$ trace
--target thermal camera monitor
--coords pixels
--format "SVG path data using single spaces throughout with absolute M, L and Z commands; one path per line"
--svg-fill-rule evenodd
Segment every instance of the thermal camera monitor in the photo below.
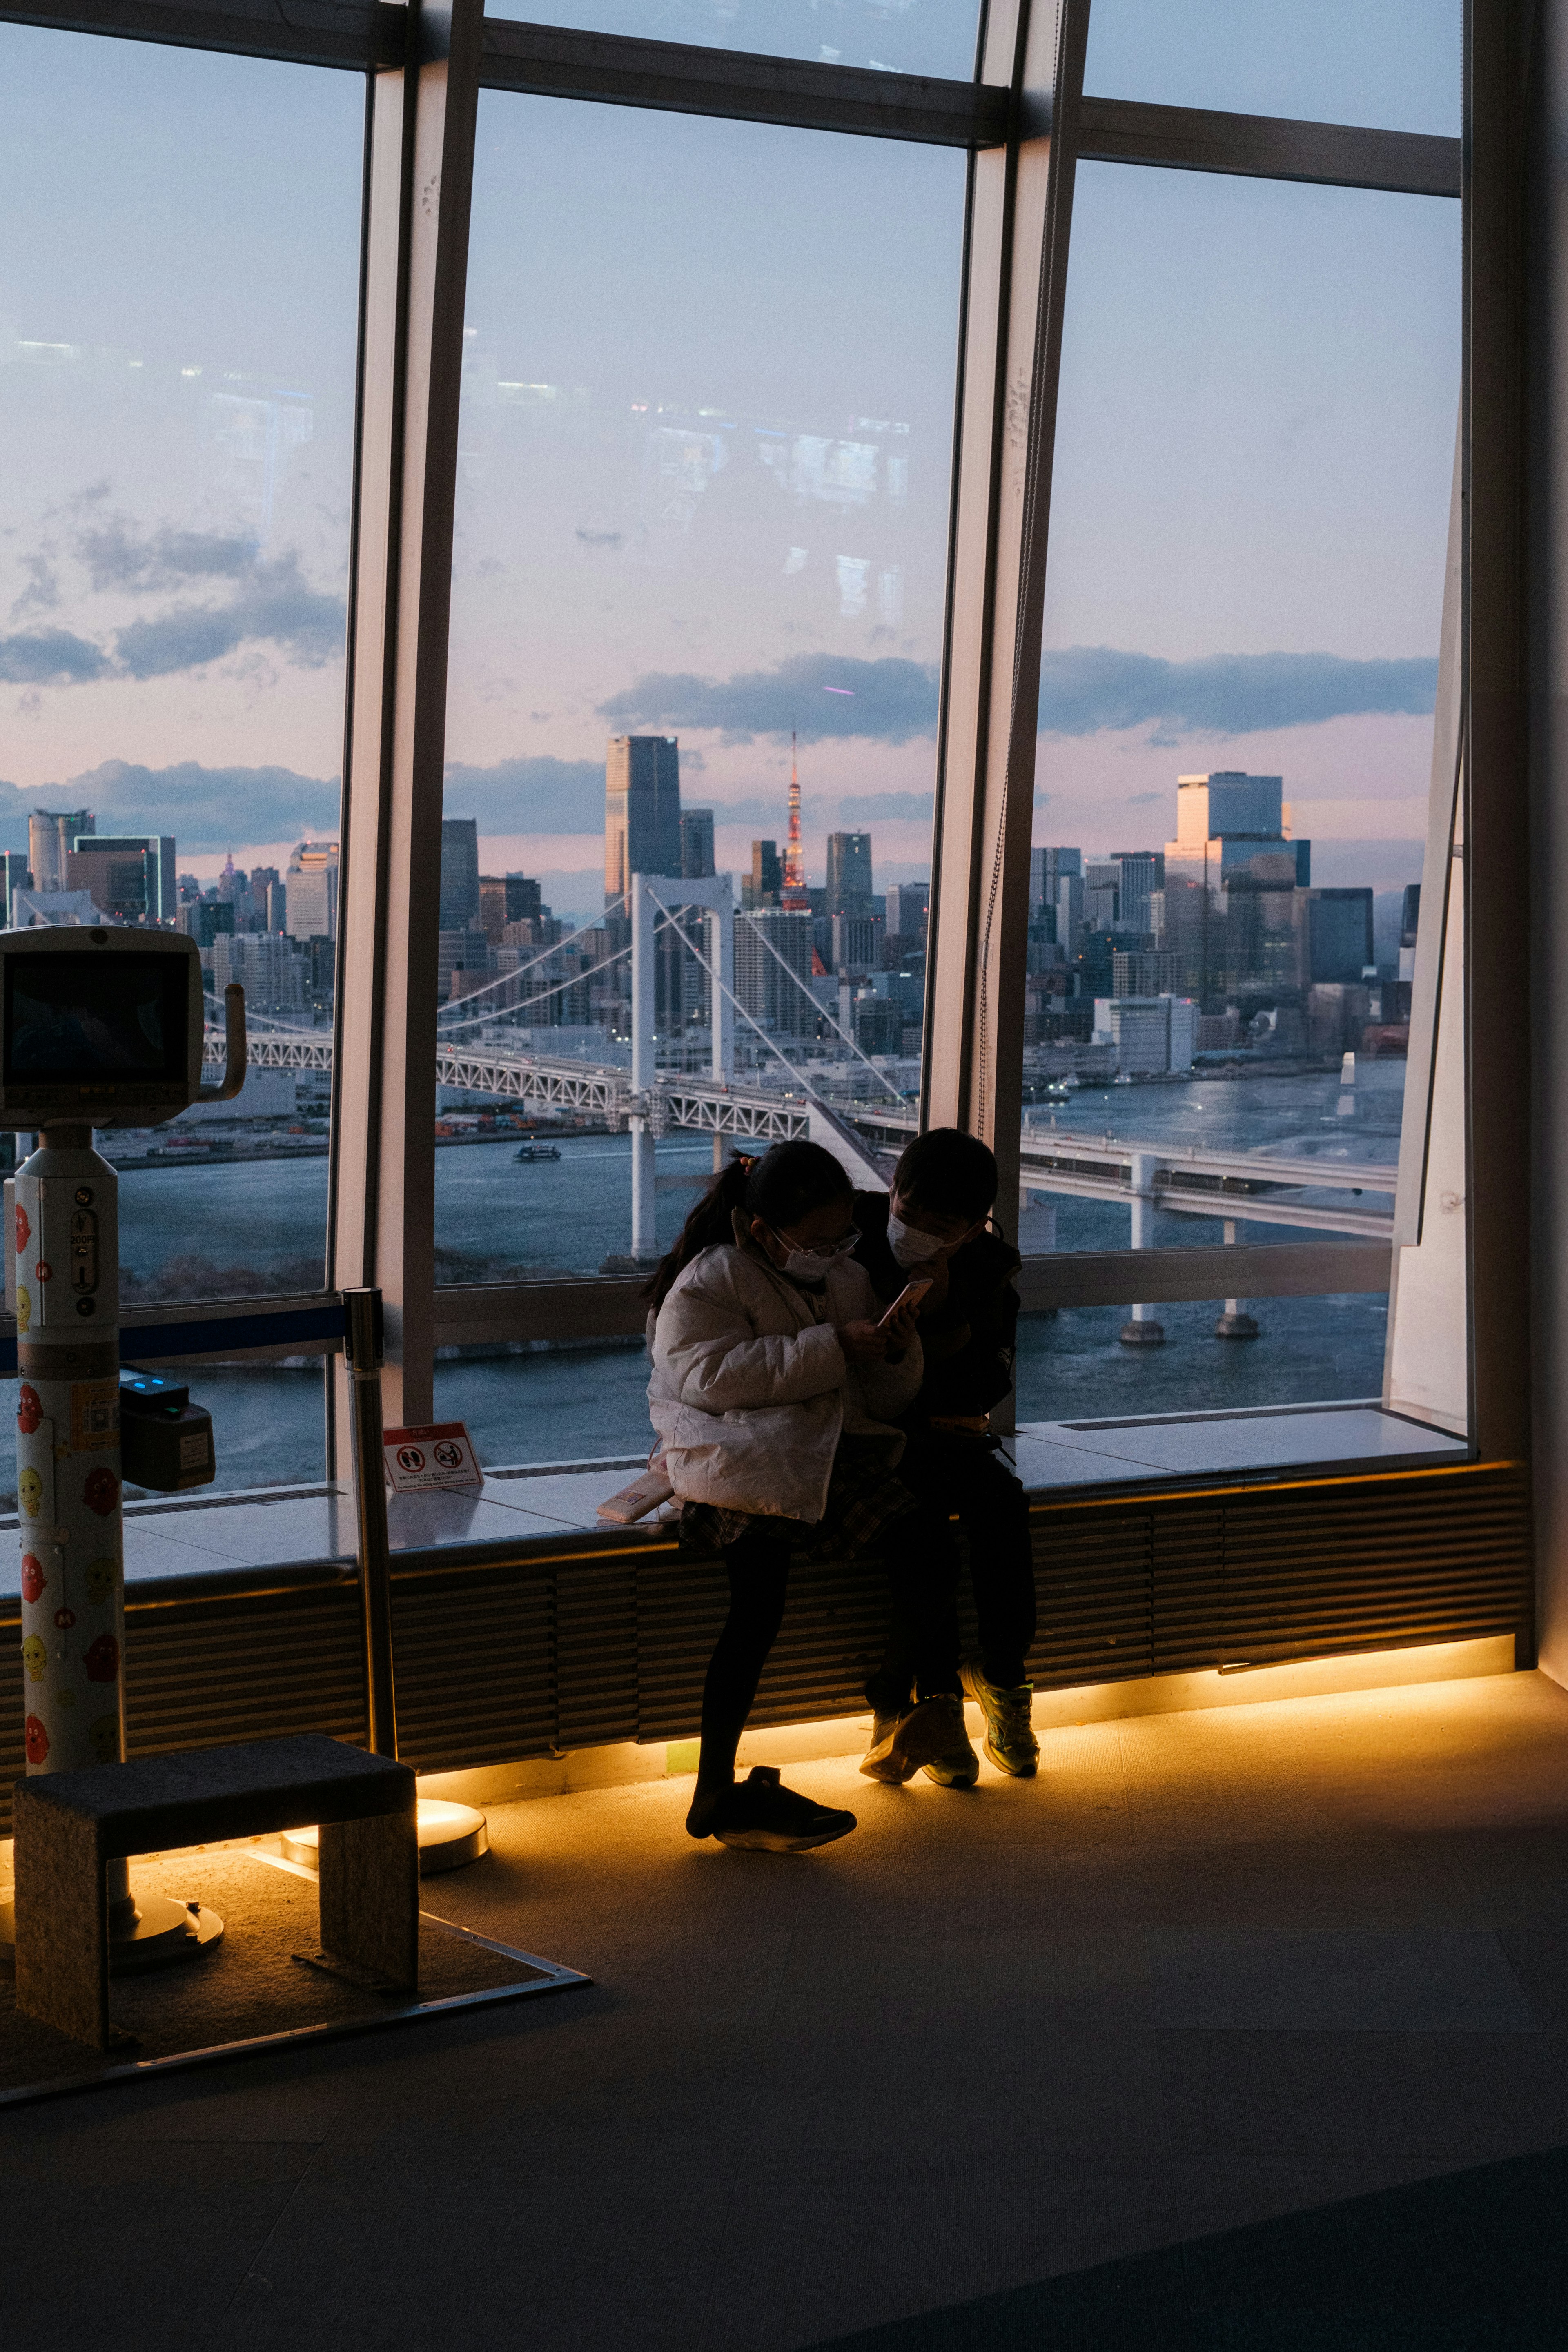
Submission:
M 127 946 L 89 946 L 82 947 L 28 953 L 26 934 L 5 934 L 0 954 L 0 1084 L 8 1118 L 26 1108 L 60 1119 L 77 1116 L 100 1125 L 107 1117 L 142 1108 L 153 1112 L 184 1107 L 192 1098 L 192 956 Z

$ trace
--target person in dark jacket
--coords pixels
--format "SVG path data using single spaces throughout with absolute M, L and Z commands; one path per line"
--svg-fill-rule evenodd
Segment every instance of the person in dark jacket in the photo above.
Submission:
M 858 1192 L 854 1204 L 860 1239 L 854 1253 L 886 1305 L 914 1277 L 931 1280 L 917 1318 L 926 1370 L 919 1391 L 900 1420 L 910 1437 L 900 1475 L 944 1517 L 956 1512 L 968 1543 L 981 1655 L 961 1667 L 963 1688 L 979 1705 L 985 1721 L 985 1752 L 998 1769 L 1019 1778 L 1034 1775 L 1039 1760 L 1026 1663 L 1036 1632 L 1035 1584 L 1026 1496 L 989 1429 L 990 1413 L 1013 1390 L 1019 1297 L 1013 1280 L 1022 1262 L 1017 1252 L 989 1224 L 999 1182 L 996 1160 L 984 1143 L 953 1128 L 920 1135 L 898 1160 L 890 1193 Z M 961 1746 L 924 1768 L 945 1785 L 973 1785 L 979 1764 L 965 1735 Z M 890 1727 L 877 1721 L 872 1748 Z

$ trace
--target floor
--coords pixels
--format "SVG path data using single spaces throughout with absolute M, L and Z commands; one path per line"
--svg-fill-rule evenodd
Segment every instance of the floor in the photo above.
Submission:
M 1014 1447 L 1020 1476 L 1036 1490 L 1354 1461 L 1380 1464 L 1466 1455 L 1461 1442 L 1372 1405 L 1357 1404 L 1215 1415 L 1170 1415 L 1135 1421 L 1026 1423 Z M 326 1487 L 184 1496 L 126 1507 L 125 1565 L 128 1582 L 354 1558 L 356 1539 L 353 1496 Z M 456 1544 L 558 1538 L 564 1533 L 606 1532 L 596 1506 L 634 1477 L 643 1457 L 616 1457 L 597 1462 L 491 1470 L 475 1493 L 389 1496 L 389 1530 L 394 1554 Z M 0 1592 L 16 1570 L 0 1564 Z M 19 1524 L 12 1516 L 0 1518 L 0 1533 Z
M 1359 2352 L 1557 2344 L 1568 2285 L 1568 1694 L 1541 1675 L 1524 1675 L 1065 1727 L 1047 1734 L 1039 1779 L 1011 1783 L 986 1768 L 975 1792 L 877 1787 L 843 1759 L 790 1768 L 795 1783 L 858 1811 L 858 1832 L 814 1856 L 738 1855 L 684 1838 L 689 1780 L 655 1781 L 494 1809 L 492 1859 L 426 1888 L 433 1906 L 466 1926 L 591 1972 L 593 1989 L 16 2112 L 0 2125 L 0 2175 L 9 2230 L 0 2326 L 30 2352 L 79 2346 L 106 2331 L 137 2350 L 184 2326 L 217 2330 L 231 2352 L 384 2352 L 470 2341 L 531 2352 L 780 2352 L 826 2345 L 916 2352 L 1356 2347 Z

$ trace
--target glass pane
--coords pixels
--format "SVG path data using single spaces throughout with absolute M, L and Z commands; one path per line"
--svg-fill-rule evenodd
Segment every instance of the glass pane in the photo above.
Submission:
M 1178 10 L 1163 0 L 1093 0 L 1084 88 L 1096 95 L 1173 105 L 1455 136 L 1459 133 L 1462 99 L 1462 0 L 1320 0 L 1311 7 L 1283 7 L 1265 0 L 1190 0 Z
M 1386 1237 L 1398 1161 L 1416 915 L 1432 755 L 1433 708 L 1458 385 L 1459 210 L 1447 202 L 1097 165 L 1079 170 L 1065 331 L 1042 681 L 1026 1048 L 1026 1250 L 1088 1250 Z M 1261 1336 L 1245 1348 L 1215 1343 L 1226 1300 L 1139 1314 L 1164 1327 L 1165 1347 L 1122 1345 L 1126 1309 L 1075 1310 L 1028 1330 L 1021 1360 L 1020 1415 L 1058 1417 L 1378 1393 L 1382 1384 L 1382 1300 L 1291 1298 L 1251 1305 Z
M 734 922 L 728 971 L 719 907 L 676 916 L 648 904 L 659 1086 L 656 1248 L 668 1245 L 713 1161 L 713 1103 L 721 1097 L 752 1133 L 803 1087 L 905 1107 L 918 1082 L 965 163 L 946 152 L 486 93 L 479 112 L 452 615 L 440 956 L 444 1081 L 437 1153 L 438 1280 L 457 1283 L 625 1266 L 632 1255 L 629 871 L 658 875 L 667 908 L 722 898 Z M 734 1008 L 732 1066 L 715 1089 L 714 992 Z M 789 871 L 792 759 L 800 795 L 800 871 Z
M 111 920 L 181 926 L 201 939 L 213 990 L 241 981 L 253 1028 L 331 1024 L 330 943 L 312 909 L 310 877 L 290 907 L 300 843 L 335 840 L 342 737 L 343 640 L 353 434 L 364 89 L 352 75 L 4 26 L 0 30 L 0 216 L 6 263 L 0 342 L 0 588 L 7 912 L 61 919 L 60 893 L 79 892 Z M 117 1131 L 105 1144 L 120 1166 L 125 1302 L 313 1289 L 323 1280 L 326 1071 L 254 1071 L 237 1101 L 145 1135 Z
M 978 18 L 973 0 L 511 0 L 486 10 L 492 16 L 770 56 L 960 79 L 971 79 L 974 70 Z
M 199 939 L 214 991 L 240 980 L 253 1027 L 331 1024 L 330 948 L 286 908 L 297 844 L 336 837 L 342 727 L 342 642 L 352 461 L 363 91 L 353 76 L 5 26 L 0 28 L 0 214 L 7 258 L 0 333 L 0 440 L 8 454 L 0 502 L 0 683 L 5 703 L 5 894 L 9 919 L 58 919 L 84 902 L 112 921 L 185 928 Z M 314 1290 L 323 1280 L 327 1070 L 253 1072 L 237 1102 L 146 1134 L 118 1131 L 100 1140 L 121 1168 L 122 1303 Z M 323 1475 L 320 1359 L 303 1366 L 202 1367 L 193 1386 L 215 1415 L 220 1487 L 290 1483 Z

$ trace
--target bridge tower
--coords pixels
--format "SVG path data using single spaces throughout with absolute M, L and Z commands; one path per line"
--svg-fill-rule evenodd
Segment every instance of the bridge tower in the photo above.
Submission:
M 632 1258 L 651 1264 L 657 1256 L 655 1150 L 660 1119 L 656 1078 L 655 985 L 655 937 L 660 916 L 693 907 L 705 910 L 706 956 L 715 978 L 710 992 L 712 1009 L 711 1076 L 727 1086 L 732 1076 L 734 1053 L 733 999 L 734 977 L 732 884 L 729 874 L 701 878 L 675 879 L 635 874 L 630 887 L 632 935 L 632 1108 L 628 1122 L 632 1138 Z

